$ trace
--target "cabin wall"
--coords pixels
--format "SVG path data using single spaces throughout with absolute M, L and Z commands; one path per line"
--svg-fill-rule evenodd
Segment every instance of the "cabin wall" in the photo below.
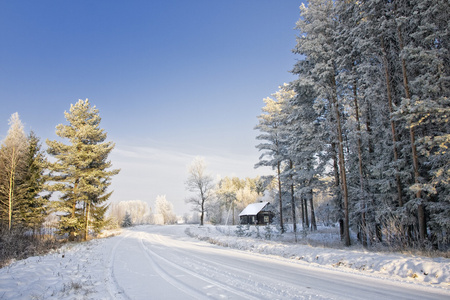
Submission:
M 260 211 L 256 216 L 252 215 L 248 215 L 240 216 L 240 224 L 247 225 L 245 224 L 252 225 L 266 225 L 272 223 L 273 218 L 274 214 L 272 212 L 268 211 Z

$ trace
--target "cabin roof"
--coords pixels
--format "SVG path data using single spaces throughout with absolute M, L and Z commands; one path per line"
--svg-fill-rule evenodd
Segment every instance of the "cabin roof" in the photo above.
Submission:
M 259 202 L 257 203 L 253 203 L 248 205 L 239 215 L 239 216 L 250 215 L 256 215 L 270 202 Z

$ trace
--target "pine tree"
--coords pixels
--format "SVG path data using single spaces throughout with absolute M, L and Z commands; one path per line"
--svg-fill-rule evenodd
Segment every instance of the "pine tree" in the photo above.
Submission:
M 131 216 L 128 211 L 125 214 L 124 218 L 121 224 L 121 226 L 125 228 L 128 227 L 132 226 L 132 221 Z
M 259 122 L 255 129 L 259 130 L 262 133 L 256 139 L 266 141 L 256 146 L 259 151 L 263 151 L 255 168 L 262 166 L 268 166 L 277 171 L 276 173 L 278 189 L 279 215 L 280 226 L 282 233 L 284 233 L 283 216 L 283 203 L 282 178 L 283 164 L 287 158 L 287 152 L 285 132 L 283 128 L 283 123 L 285 120 L 284 112 L 282 112 L 283 105 L 286 101 L 294 96 L 294 92 L 280 87 L 280 90 L 272 95 L 275 99 L 268 97 L 263 100 L 265 104 L 263 108 L 263 113 L 258 118 Z
M 323 106 L 326 111 L 330 127 L 335 132 L 330 143 L 333 148 L 336 147 L 338 156 L 337 160 L 339 169 L 337 173 L 339 176 L 339 185 L 343 196 L 344 212 L 344 238 L 346 246 L 350 245 L 349 220 L 349 203 L 347 177 L 345 161 L 342 107 L 338 97 L 338 88 L 336 76 L 338 71 L 336 67 L 336 63 L 337 49 L 334 38 L 334 30 L 337 26 L 333 1 L 329 0 L 313 0 L 308 2 L 308 8 L 304 5 L 300 6 L 301 13 L 301 17 L 296 26 L 300 33 L 294 52 L 306 56 L 306 58 L 298 63 L 294 70 L 295 73 L 300 74 L 313 82 L 319 99 L 323 102 Z
M 422 1 L 414 0 L 409 5 L 402 3 L 395 7 L 395 13 L 397 24 L 397 36 L 400 45 L 404 93 L 402 101 L 397 114 L 408 126 L 410 135 L 411 153 L 413 165 L 414 183 L 408 188 L 416 195 L 408 205 L 417 208 L 419 238 L 422 243 L 429 238 L 428 234 L 430 230 L 434 240 L 444 241 L 450 225 L 448 216 L 450 201 L 448 194 L 449 179 L 450 173 L 448 147 L 450 146 L 449 105 L 450 84 L 448 79 L 450 74 L 449 50 L 450 34 L 448 29 L 449 23 L 448 16 L 450 12 L 450 5 L 448 1 Z
M 283 109 L 286 113 L 287 119 L 285 125 L 289 160 L 292 164 L 290 171 L 293 175 L 293 179 L 297 186 L 297 193 L 302 201 L 303 212 L 302 217 L 306 226 L 306 220 L 311 221 L 311 229 L 316 231 L 316 224 L 313 203 L 314 199 L 313 189 L 320 188 L 321 184 L 319 177 L 324 171 L 325 160 L 322 154 L 324 139 L 323 126 L 319 112 L 315 110 L 316 93 L 311 83 L 301 78 L 291 83 L 290 87 L 295 93 L 295 97 L 290 98 L 285 104 Z M 311 219 L 307 215 L 307 210 L 308 204 L 308 200 L 311 213 Z
M 380 1 L 368 1 L 347 3 L 343 1 L 338 1 L 344 8 L 350 4 L 354 13 L 352 22 L 344 21 L 352 33 L 353 46 L 358 49 L 359 63 L 356 67 L 358 90 L 358 95 L 361 105 L 361 133 L 363 149 L 362 156 L 363 160 L 364 192 L 366 198 L 363 203 L 358 200 L 358 195 L 352 195 L 360 205 L 354 211 L 355 218 L 361 213 L 365 214 L 365 232 L 357 231 L 361 238 L 366 234 L 368 241 L 381 241 L 381 230 L 389 232 L 389 236 L 404 237 L 405 224 L 410 217 L 403 205 L 409 200 L 405 188 L 408 184 L 412 169 L 409 160 L 409 153 L 406 149 L 409 145 L 409 134 L 404 123 L 393 117 L 401 100 L 403 93 L 403 83 L 399 53 L 399 46 L 397 38 L 397 27 L 394 16 L 394 2 Z M 350 154 L 350 181 L 356 182 L 356 176 L 352 166 L 353 162 Z M 354 129 L 349 127 L 351 137 Z
M 45 184 L 47 179 L 44 174 L 47 165 L 47 161 L 44 153 L 41 149 L 39 138 L 32 131 L 29 135 L 27 140 L 28 148 L 25 154 L 26 159 L 24 169 L 24 174 L 18 191 L 18 195 L 21 200 L 21 204 L 18 210 L 21 224 L 25 227 L 32 229 L 36 233 L 41 227 L 48 214 L 48 203 L 50 194 L 43 194 Z
M 336 205 L 345 215 L 345 244 L 349 244 L 349 227 L 356 228 L 362 244 L 384 238 L 398 246 L 423 244 L 431 241 L 436 246 L 445 247 L 450 229 L 449 164 L 450 159 L 449 92 L 450 65 L 449 56 L 450 32 L 448 31 L 450 2 L 442 0 L 383 1 L 329 0 L 310 0 L 308 6 L 302 5 L 297 28 L 300 32 L 294 52 L 303 56 L 293 68 L 293 73 L 299 75 L 299 79 L 289 85 L 296 95 L 289 101 L 285 101 L 280 109 L 277 102 L 272 99 L 274 110 L 266 116 L 276 127 L 264 125 L 264 133 L 258 138 L 269 142 L 258 145 L 266 160 L 259 163 L 278 168 L 279 194 L 286 194 L 295 188 L 301 201 L 304 220 L 307 220 L 307 206 L 313 192 L 320 184 L 316 179 L 324 173 L 321 164 L 330 164 L 334 179 Z
M 48 185 L 48 190 L 61 192 L 61 197 L 55 204 L 55 209 L 61 213 L 59 225 L 60 233 L 69 233 L 69 240 L 74 240 L 77 235 L 82 235 L 84 239 L 87 239 L 92 220 L 95 219 L 95 225 L 101 226 L 101 222 L 104 218 L 105 207 L 101 208 L 113 192 L 107 192 L 112 176 L 118 174 L 119 170 L 109 170 L 112 165 L 107 159 L 114 146 L 113 142 L 105 142 L 107 135 L 99 126 L 101 119 L 95 106 L 91 106 L 87 98 L 85 101 L 79 100 L 75 105 L 71 105 L 70 112 L 65 112 L 65 117 L 69 125 L 60 124 L 56 128 L 57 136 L 70 140 L 68 145 L 58 141 L 46 141 L 48 146 L 48 153 L 56 158 L 56 162 L 49 164 L 53 183 Z

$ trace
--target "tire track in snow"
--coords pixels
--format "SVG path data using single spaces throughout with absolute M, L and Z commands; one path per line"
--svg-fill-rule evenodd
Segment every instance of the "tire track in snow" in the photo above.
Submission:
M 119 285 L 114 273 L 114 263 L 118 246 L 123 240 L 125 238 L 130 236 L 130 233 L 125 234 L 127 235 L 122 235 L 116 243 L 113 248 L 110 255 L 109 260 L 106 277 L 107 289 L 112 299 L 125 300 L 123 299 L 130 300 L 130 299 L 126 294 L 123 288 Z
M 143 243 L 143 239 L 141 237 L 140 241 L 140 245 L 146 257 L 152 266 L 155 272 L 162 278 L 170 284 L 179 290 L 195 299 L 207 299 L 209 298 L 199 292 L 178 280 L 170 275 L 159 266 L 149 254 L 149 252 L 153 254 L 152 251 L 147 248 Z
M 199 262 L 203 262 L 205 268 L 207 268 L 210 272 L 213 265 L 218 270 L 220 270 L 220 275 L 233 279 L 237 277 L 241 278 L 245 278 L 245 282 L 241 280 L 238 284 L 245 286 L 242 290 L 253 290 L 258 289 L 261 295 L 268 299 L 275 299 L 280 297 L 280 293 L 284 294 L 286 297 L 298 299 L 319 299 L 318 295 L 310 291 L 308 286 L 303 287 L 298 285 L 287 282 L 286 280 L 274 279 L 273 276 L 250 272 L 242 268 L 235 267 L 230 265 L 209 259 L 194 253 L 185 251 L 186 248 L 180 248 L 174 240 L 165 236 L 155 235 L 155 239 L 161 244 L 185 256 L 186 252 L 191 257 L 195 259 Z M 270 286 L 264 282 L 271 282 Z M 238 277 L 237 274 L 243 274 Z M 189 246 L 194 249 L 195 247 Z M 221 248 L 220 251 L 224 251 Z
M 213 285 L 238 296 L 245 299 L 251 299 L 256 300 L 260 299 L 249 294 L 231 287 L 201 275 L 179 265 L 174 263 L 151 250 L 145 245 L 142 238 L 140 238 L 140 242 L 141 246 L 145 252 L 146 256 L 155 267 L 155 271 L 163 278 L 171 284 L 177 288 L 190 295 L 197 299 L 211 299 L 206 295 L 202 294 L 199 292 L 193 289 L 171 276 L 161 268 L 159 267 L 151 256 L 153 256 L 161 260 L 175 268 L 194 277 Z M 151 236 L 155 236 L 152 233 Z

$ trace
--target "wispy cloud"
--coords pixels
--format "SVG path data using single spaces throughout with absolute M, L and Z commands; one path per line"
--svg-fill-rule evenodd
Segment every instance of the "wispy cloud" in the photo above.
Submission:
M 124 145 L 119 145 L 113 151 L 110 157 L 115 168 L 120 168 L 122 172 L 113 179 L 112 188 L 114 192 L 111 200 L 116 201 L 138 199 L 148 202 L 152 207 L 157 195 L 166 195 L 168 200 L 172 202 L 177 213 L 189 212 L 189 208 L 183 201 L 188 195 L 184 184 L 188 176 L 187 169 L 196 156 L 202 156 L 207 164 L 207 171 L 216 177 L 235 176 L 242 177 L 254 177 L 260 174 L 267 174 L 267 170 L 254 170 L 255 156 L 248 155 L 220 153 L 220 150 L 208 149 L 201 151 L 197 149 L 185 149 L 181 151 L 168 147 L 159 147 Z M 197 151 L 199 155 L 194 154 Z

